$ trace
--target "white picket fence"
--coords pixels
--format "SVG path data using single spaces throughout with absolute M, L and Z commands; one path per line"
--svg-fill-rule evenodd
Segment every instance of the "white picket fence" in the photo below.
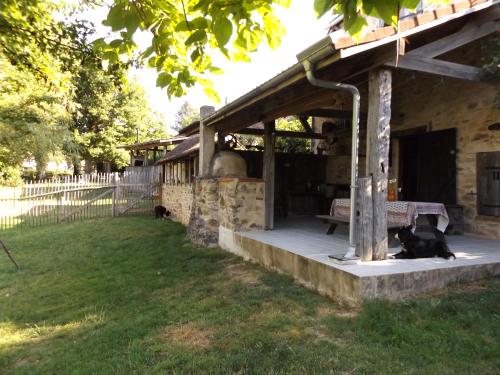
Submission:
M 0 188 L 0 230 L 18 226 L 36 226 L 54 223 L 59 223 L 89 218 L 124 215 L 128 214 L 151 213 L 154 205 L 159 203 L 161 170 L 158 166 L 128 170 L 121 174 L 116 173 L 75 176 L 70 176 L 59 179 L 50 179 L 28 183 L 16 188 Z

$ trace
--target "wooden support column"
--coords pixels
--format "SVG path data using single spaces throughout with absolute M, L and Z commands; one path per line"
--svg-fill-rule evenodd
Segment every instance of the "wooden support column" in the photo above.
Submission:
M 205 125 L 203 120 L 215 111 L 214 107 L 210 106 L 202 106 L 200 109 L 200 127 L 199 125 L 200 133 L 199 162 L 199 171 L 201 177 L 208 177 L 210 173 L 210 164 L 215 151 L 215 131 L 213 127 L 209 127 Z
M 135 164 L 134 156 L 133 151 L 130 151 L 130 166 L 132 166 L 132 168 Z
M 223 132 L 218 132 L 217 135 L 217 149 L 218 151 L 222 151 L 224 149 L 225 137 L 225 136 Z
M 357 227 L 357 237 L 358 239 L 356 251 L 356 255 L 363 261 L 371 261 L 373 257 L 373 227 L 372 223 L 373 217 L 373 208 L 372 185 L 372 178 L 370 175 L 369 177 L 358 178 L 358 198 L 357 200 L 359 213 Z
M 275 121 L 264 123 L 264 144 L 263 167 L 263 177 L 265 185 L 265 230 L 272 230 L 274 226 L 274 195 L 275 185 L 275 153 L 274 145 L 275 135 L 274 136 L 275 129 Z
M 367 174 L 372 177 L 373 217 L 373 260 L 387 259 L 388 247 L 387 216 L 386 204 L 387 198 L 388 171 L 389 163 L 390 129 L 392 81 L 391 71 L 387 69 L 376 69 L 369 72 L 367 136 Z
M 144 151 L 143 162 L 143 166 L 148 166 L 148 151 L 146 148 Z

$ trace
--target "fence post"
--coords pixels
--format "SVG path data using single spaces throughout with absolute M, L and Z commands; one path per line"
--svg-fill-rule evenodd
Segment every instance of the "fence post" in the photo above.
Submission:
M 113 185 L 114 185 L 113 189 L 112 198 L 112 202 L 113 216 L 117 216 L 117 202 L 120 198 L 120 177 L 119 175 L 116 171 L 113 176 Z
M 117 185 L 113 186 L 112 195 L 112 215 L 113 217 L 116 216 L 116 193 Z
M 357 240 L 356 255 L 361 258 L 362 261 L 371 261 L 373 256 L 373 211 L 372 188 L 372 178 L 370 175 L 369 177 L 358 178 L 358 206 L 357 211 L 358 213 L 357 218 L 358 222 L 357 229 Z
M 66 190 L 63 190 L 63 193 L 61 197 L 61 202 L 62 214 L 62 218 L 61 220 L 65 218 L 66 212 Z
M 58 192 L 57 195 L 57 223 L 60 223 L 61 219 L 61 206 L 62 194 Z

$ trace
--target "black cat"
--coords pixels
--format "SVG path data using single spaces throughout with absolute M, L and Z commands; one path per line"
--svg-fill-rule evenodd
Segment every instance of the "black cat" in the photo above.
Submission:
M 411 259 L 422 258 L 441 257 L 447 259 L 451 257 L 456 258 L 456 257 L 449 249 L 445 241 L 434 239 L 423 239 L 415 235 L 411 230 L 412 226 L 408 226 L 400 229 L 395 237 L 401 242 L 402 247 L 402 251 L 392 256 L 397 259 Z
M 169 217 L 171 213 L 163 206 L 159 205 L 154 207 L 155 215 L 156 219 L 161 218 L 165 218 Z

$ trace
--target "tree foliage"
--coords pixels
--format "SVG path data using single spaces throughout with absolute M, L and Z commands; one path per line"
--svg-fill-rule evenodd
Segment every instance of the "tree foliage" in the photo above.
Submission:
M 317 16 L 320 17 L 328 12 L 332 12 L 338 14 L 342 14 L 344 17 L 343 25 L 345 30 L 357 39 L 361 38 L 368 29 L 367 17 L 372 17 L 381 19 L 388 25 L 397 27 L 400 11 L 404 8 L 411 10 L 415 10 L 421 0 L 324 0 L 314 0 L 314 8 Z M 434 0 L 435 3 L 444 3 L 448 0 Z
M 144 89 L 135 81 L 126 82 L 117 87 L 109 76 L 98 70 L 94 69 L 89 71 L 85 70 L 79 77 L 79 83 L 77 91 L 77 103 L 78 111 L 73 114 L 73 126 L 80 150 L 74 163 L 78 164 L 80 158 L 89 163 L 95 164 L 104 161 L 112 163 L 117 168 L 122 168 L 128 164 L 128 154 L 117 146 L 134 142 L 138 133 L 140 141 L 163 137 L 166 133 L 161 119 L 149 107 Z
M 288 137 L 290 138 L 281 137 L 277 137 L 275 143 L 275 148 L 281 152 L 290 153 L 311 153 L 311 143 L 312 143 L 310 139 Z M 276 129 L 279 130 L 300 132 L 305 130 L 299 120 L 293 117 L 287 117 L 285 118 L 281 118 L 276 121 Z
M 211 63 L 213 51 L 219 51 L 232 61 L 250 61 L 250 53 L 256 50 L 261 44 L 266 43 L 272 48 L 278 47 L 285 30 L 275 13 L 275 6 L 289 7 L 291 0 L 235 0 L 231 1 L 215 0 L 114 0 L 104 24 L 110 27 L 118 36 L 112 40 L 97 39 L 95 45 L 109 61 L 116 62 L 125 57 L 136 58 L 158 71 L 157 86 L 166 88 L 168 96 L 184 96 L 189 88 L 198 83 L 203 86 L 206 94 L 215 101 L 219 99 L 207 75 L 213 73 L 218 73 L 222 71 Z M 420 0 L 314 0 L 313 5 L 318 18 L 327 13 L 343 14 L 344 18 L 344 28 L 358 40 L 367 30 L 367 17 L 374 17 L 382 19 L 389 25 L 397 26 L 400 10 L 404 8 L 413 9 L 419 4 Z M 139 51 L 133 37 L 137 31 L 148 32 L 151 36 L 151 44 L 146 48 Z M 431 0 L 435 3 L 444 3 L 449 0 Z
M 28 70 L 39 78 L 50 84 L 71 89 L 70 74 L 77 66 L 83 55 L 89 56 L 92 52 L 92 47 L 86 40 L 93 31 L 92 25 L 87 22 L 77 21 L 67 22 L 63 20 L 71 14 L 72 10 L 65 1 L 49 0 L 1 0 L 0 5 L 0 54 L 13 65 L 20 69 Z
M 102 59 L 88 40 L 94 31 L 91 24 L 69 17 L 72 10 L 53 0 L 6 0 L 0 3 L 0 179 L 5 180 L 19 175 L 20 167 L 24 160 L 31 159 L 36 161 L 39 174 L 43 175 L 48 158 L 61 153 L 76 165 L 83 159 L 92 164 L 102 161 L 110 162 L 118 168 L 124 165 L 128 159 L 126 153 L 115 146 L 121 143 L 134 141 L 137 127 L 142 139 L 163 135 L 163 126 L 157 115 L 149 108 L 144 90 L 135 82 L 129 82 L 127 78 L 127 65 L 119 62 L 103 66 Z
M 17 69 L 5 60 L 0 58 L 0 170 L 6 171 L 7 167 L 18 168 L 27 157 L 35 159 L 40 171 L 43 172 L 49 155 L 66 147 L 69 149 L 72 142 L 69 130 L 70 117 L 68 109 L 72 107 L 64 90 L 48 89 L 47 85 L 28 72 Z
M 178 111 L 175 116 L 175 122 L 171 129 L 178 131 L 196 121 L 200 119 L 199 112 L 196 108 L 191 105 L 187 100 L 182 105 Z
M 103 38 L 94 42 L 96 48 L 103 50 L 103 56 L 113 62 L 119 61 L 120 56 L 132 57 L 137 49 L 133 36 L 138 30 L 150 32 L 151 42 L 147 48 L 138 52 L 137 57 L 158 71 L 157 85 L 166 88 L 168 96 L 184 96 L 187 89 L 198 83 L 202 85 L 206 94 L 216 101 L 218 97 L 206 75 L 212 73 L 221 73 L 220 69 L 213 65 L 211 55 L 208 51 L 216 49 L 228 58 L 235 61 L 250 61 L 249 53 L 256 50 L 259 45 L 265 41 L 272 49 L 278 46 L 285 31 L 280 21 L 274 13 L 275 5 L 288 6 L 291 0 L 238 0 L 234 1 L 190 0 L 114 0 L 104 24 L 110 26 L 113 31 L 118 33 L 117 38 L 107 43 Z

